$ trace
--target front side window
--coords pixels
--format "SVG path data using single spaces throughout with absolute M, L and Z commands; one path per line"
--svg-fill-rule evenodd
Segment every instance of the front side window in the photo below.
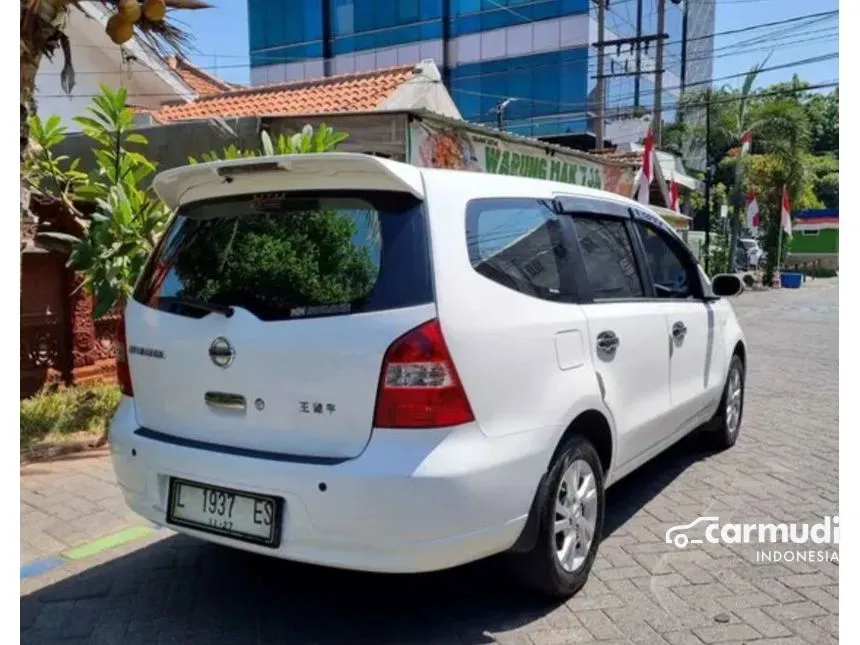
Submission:
M 475 271 L 485 277 L 509 288 L 537 298 L 555 300 L 571 295 L 570 290 L 562 279 L 561 263 L 566 254 L 559 219 L 548 202 L 530 199 L 486 199 L 472 201 L 467 208 L 467 244 L 470 261 Z
M 641 239 L 644 249 L 646 259 L 654 284 L 655 289 L 658 297 L 675 298 L 687 298 L 695 295 L 695 283 L 691 269 L 690 263 L 683 258 L 654 227 L 641 221 L 636 221 L 634 227 Z
M 594 300 L 635 298 L 644 296 L 644 291 L 637 268 L 632 244 L 624 221 L 619 219 L 583 217 L 579 216 L 574 218 L 577 237 L 583 262 Z

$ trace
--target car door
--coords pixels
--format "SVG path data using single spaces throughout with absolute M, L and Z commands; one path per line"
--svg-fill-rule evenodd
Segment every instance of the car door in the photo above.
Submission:
M 670 381 L 671 425 L 678 433 L 691 429 L 705 420 L 703 416 L 721 391 L 722 353 L 716 350 L 723 345 L 719 342 L 720 331 L 713 308 L 705 299 L 699 273 L 694 258 L 680 238 L 654 223 L 636 217 L 632 225 L 642 252 L 657 302 L 655 308 L 664 313 L 671 338 L 669 375 Z
M 635 254 L 629 223 L 629 211 L 619 204 L 614 210 L 602 202 L 589 212 L 580 210 L 571 216 L 578 253 L 574 260 L 580 304 L 587 320 L 588 338 L 594 366 L 605 404 L 613 416 L 617 433 L 616 463 L 619 470 L 667 437 L 667 417 L 670 413 L 668 332 L 665 314 L 648 299 L 641 266 Z

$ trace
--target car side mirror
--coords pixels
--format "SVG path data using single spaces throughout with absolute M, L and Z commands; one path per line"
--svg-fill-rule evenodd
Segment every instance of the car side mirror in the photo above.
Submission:
M 711 287 L 714 295 L 722 297 L 732 297 L 738 295 L 743 292 L 744 288 L 742 280 L 735 274 L 716 274 L 711 281 Z

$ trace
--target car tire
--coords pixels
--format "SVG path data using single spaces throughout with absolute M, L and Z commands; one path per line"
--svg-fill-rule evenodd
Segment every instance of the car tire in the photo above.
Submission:
M 725 450 L 735 445 L 740 432 L 743 415 L 745 388 L 745 371 L 743 361 L 736 353 L 731 360 L 718 410 L 708 425 L 706 436 L 708 442 L 714 450 Z M 735 400 L 730 408 L 729 402 Z
M 549 468 L 541 499 L 537 505 L 539 526 L 535 544 L 528 552 L 512 555 L 513 569 L 523 583 L 545 595 L 556 598 L 571 597 L 584 586 L 592 568 L 602 534 L 605 510 L 604 476 L 601 461 L 593 445 L 585 437 L 574 435 L 566 441 L 557 452 Z M 568 498 L 569 482 L 575 479 L 585 494 L 579 501 L 576 493 Z M 591 537 L 587 547 L 582 541 L 591 530 Z M 571 524 L 566 529 L 559 526 L 565 518 Z M 566 546 L 568 557 L 563 565 L 561 560 Z M 558 511 L 563 508 L 569 513 L 566 517 Z M 591 487 L 585 480 L 593 477 Z

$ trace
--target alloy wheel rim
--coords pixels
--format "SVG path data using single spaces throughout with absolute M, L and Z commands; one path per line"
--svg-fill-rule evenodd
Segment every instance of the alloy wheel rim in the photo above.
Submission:
M 571 574 L 581 568 L 586 560 L 595 535 L 597 520 L 597 480 L 591 466 L 584 459 L 576 459 L 568 466 L 561 478 L 555 495 L 554 536 L 557 558 L 562 568 Z
M 739 370 L 735 366 L 730 373 L 725 412 L 727 429 L 732 436 L 738 431 L 739 427 L 743 397 L 743 387 Z

